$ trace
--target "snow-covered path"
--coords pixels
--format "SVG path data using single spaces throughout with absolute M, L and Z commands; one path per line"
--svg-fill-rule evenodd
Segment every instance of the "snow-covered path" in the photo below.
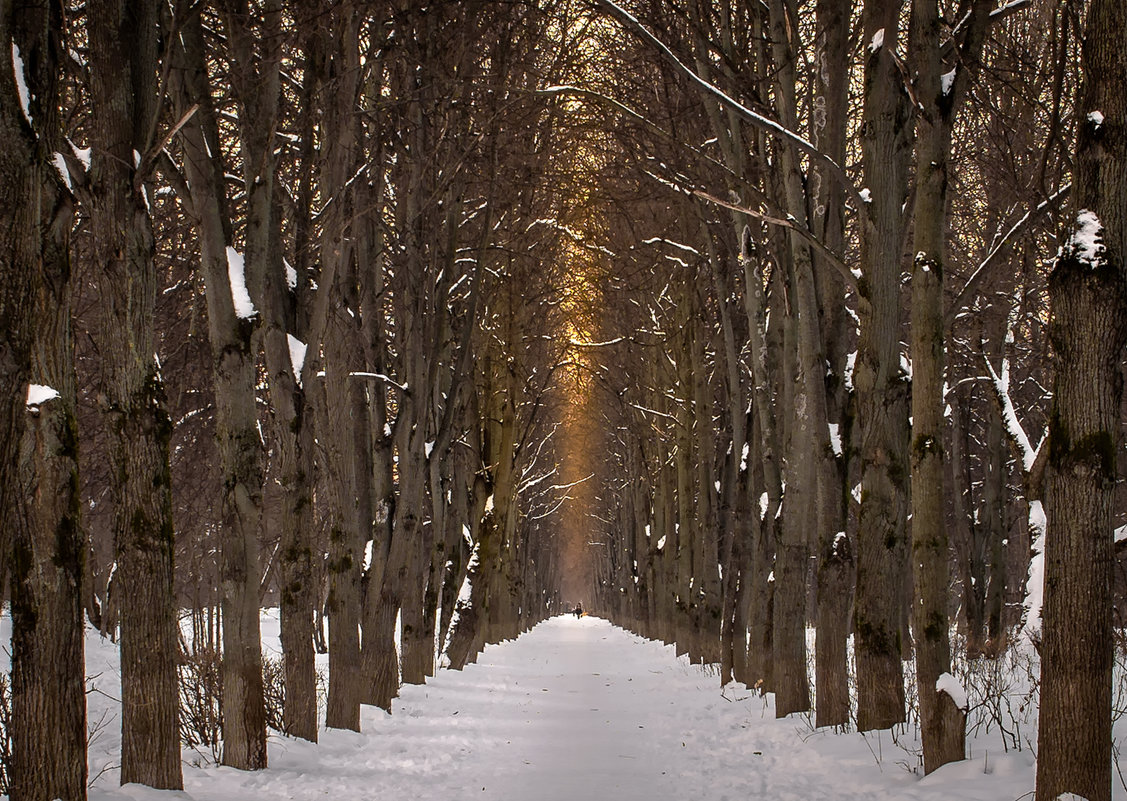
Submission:
M 249 801 L 295 799 L 447 801 L 472 798 L 484 801 L 704 801 L 829 799 L 1014 800 L 1033 787 L 1030 754 L 982 754 L 923 779 L 905 769 L 913 757 L 892 742 L 887 731 L 866 737 L 812 731 L 805 717 L 775 720 L 770 701 L 738 687 L 720 690 L 716 675 L 675 656 L 672 647 L 642 639 L 599 619 L 566 617 L 546 621 L 516 641 L 487 648 L 477 663 L 460 672 L 443 671 L 426 686 L 404 688 L 392 715 L 365 706 L 361 733 L 322 730 L 319 745 L 272 736 L 269 747 L 270 769 L 254 773 L 185 763 L 185 794 L 160 792 L 137 786 L 118 788 L 115 769 L 100 777 L 91 792 L 91 801 L 136 800 Z M 91 767 L 116 757 L 116 719 L 91 747 Z M 114 651 L 93 638 L 88 655 L 92 671 L 99 661 L 112 676 Z

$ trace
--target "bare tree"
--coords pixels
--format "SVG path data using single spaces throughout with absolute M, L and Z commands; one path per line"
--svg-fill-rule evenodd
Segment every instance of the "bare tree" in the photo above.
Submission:
M 189 194 L 185 199 L 198 226 L 200 255 L 208 308 L 208 330 L 213 362 L 216 408 L 216 433 L 223 487 L 220 527 L 223 646 L 223 763 L 243 770 L 266 767 L 266 733 L 258 615 L 259 601 L 258 534 L 262 516 L 263 457 L 256 404 L 256 354 L 253 342 L 257 312 L 246 296 L 246 258 L 235 250 L 216 113 L 212 103 L 200 9 L 180 6 L 177 40 L 180 44 L 175 72 L 182 85 L 177 111 L 189 116 L 183 128 L 184 171 Z M 244 254 L 251 259 L 263 259 L 261 237 L 254 252 Z M 231 42 L 240 42 L 237 32 L 230 31 Z M 263 102 L 268 102 L 268 90 L 263 90 Z
M 1083 42 L 1082 79 L 1077 105 L 1077 133 L 1071 220 L 1049 281 L 1052 309 L 1050 333 L 1056 358 L 1047 476 L 1041 703 L 1036 799 L 1048 801 L 1068 792 L 1096 801 L 1111 799 L 1111 708 L 1112 634 L 1111 630 L 1112 498 L 1117 475 L 1116 453 L 1120 439 L 1121 355 L 1127 336 L 1127 225 L 1123 203 L 1127 164 L 1124 155 L 1127 102 L 1117 78 L 1127 67 L 1127 57 L 1122 46 L 1125 21 L 1114 2 L 1094 0 L 1089 7 Z
M 159 8 L 156 2 L 126 3 L 121 0 L 100 0 L 88 6 L 92 113 L 89 215 L 94 236 L 94 258 L 101 268 L 100 289 L 105 312 L 100 344 L 104 355 L 104 417 L 111 434 L 111 482 L 115 501 L 114 528 L 116 568 L 114 592 L 120 609 L 122 690 L 122 783 L 137 782 L 160 788 L 182 787 L 179 746 L 177 674 L 177 625 L 173 591 L 173 531 L 169 453 L 170 422 L 156 353 L 153 313 L 157 288 L 146 181 L 160 143 L 156 140 L 159 112 Z
M 74 199 L 64 183 L 71 179 L 47 162 L 44 154 L 63 140 L 58 100 L 62 92 L 63 21 L 58 9 L 47 4 L 22 10 L 14 20 L 4 8 L 0 17 L 3 34 L 12 33 L 16 85 L 24 86 L 27 96 L 18 98 L 22 110 L 5 104 L 6 159 L 22 163 L 23 174 L 10 176 L 12 186 L 29 194 L 9 207 L 26 209 L 26 219 L 16 219 L 16 241 L 4 241 L 5 275 L 10 275 L 16 293 L 28 286 L 20 277 L 21 270 L 39 277 L 31 315 L 6 319 L 11 336 L 8 359 L 28 346 L 21 335 L 33 334 L 30 391 L 22 380 L 10 390 L 17 415 L 26 398 L 26 426 L 18 460 L 5 453 L 3 520 L 10 539 L 10 577 L 12 622 L 11 799 L 34 801 L 86 798 L 86 720 L 82 599 L 85 547 L 80 517 L 73 334 L 71 325 L 73 285 L 69 241 Z M 7 312 L 20 312 L 18 297 L 8 297 L 1 303 Z M 8 482 L 7 466 L 19 464 L 19 480 Z

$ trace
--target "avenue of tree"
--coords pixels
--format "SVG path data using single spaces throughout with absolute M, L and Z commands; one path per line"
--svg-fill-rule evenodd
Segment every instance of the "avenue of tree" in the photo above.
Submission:
M 1115 0 L 529 0 L 309 0 L 0 0 L 0 523 L 0 562 L 12 614 L 12 800 L 87 797 L 84 626 L 91 624 L 121 644 L 122 782 L 180 788 L 182 665 L 206 652 L 220 657 L 221 761 L 240 770 L 265 768 L 268 710 L 258 615 L 264 605 L 281 608 L 283 733 L 315 741 L 319 724 L 315 650 L 329 652 L 325 726 L 358 730 L 362 703 L 389 709 L 401 683 L 419 683 L 577 603 L 775 696 L 779 716 L 814 709 L 818 727 L 889 728 L 918 713 L 926 772 L 965 756 L 965 711 L 945 688 L 955 647 L 972 659 L 996 659 L 1019 638 L 1031 638 L 1041 657 L 1037 798 L 1111 799 L 1115 525 L 1121 498 L 1122 355 L 1127 339 L 1127 25 Z M 813 684 L 807 673 L 807 627 L 816 629 Z

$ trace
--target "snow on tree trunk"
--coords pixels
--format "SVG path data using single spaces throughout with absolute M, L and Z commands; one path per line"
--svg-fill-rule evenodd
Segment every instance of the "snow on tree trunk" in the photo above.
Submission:
M 1122 200 L 1127 190 L 1127 101 L 1119 78 L 1127 71 L 1127 51 L 1122 47 L 1127 25 L 1120 4 L 1112 0 L 1092 0 L 1083 43 L 1073 201 L 1074 222 L 1050 276 L 1050 336 L 1056 357 L 1047 469 L 1044 604 L 1042 612 L 1041 683 L 1036 800 L 1049 801 L 1068 791 L 1093 801 L 1108 801 L 1113 793 L 1111 775 L 1113 494 L 1117 478 L 1116 453 L 1120 445 L 1121 357 L 1127 337 L 1127 214 Z

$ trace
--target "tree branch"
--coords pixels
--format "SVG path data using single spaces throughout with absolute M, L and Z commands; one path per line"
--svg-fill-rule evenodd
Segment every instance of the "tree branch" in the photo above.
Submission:
M 1071 189 L 1070 183 L 1060 188 L 1052 195 L 1037 206 L 1030 210 L 1010 228 L 1002 238 L 996 242 L 992 249 L 968 279 L 963 288 L 951 303 L 945 315 L 945 326 L 949 329 L 977 290 L 988 272 L 999 260 L 1006 247 L 1015 239 L 1026 231 L 1041 214 L 1067 196 Z
M 857 289 L 857 278 L 844 262 L 834 253 L 829 249 L 806 227 L 797 223 L 791 216 L 786 219 L 774 217 L 740 205 L 723 200 L 706 192 L 694 189 L 692 194 L 706 201 L 768 223 L 793 231 L 802 237 L 827 261 L 838 270 L 842 278 L 850 288 Z
M 852 201 L 859 214 L 865 214 L 865 205 L 857 188 L 842 167 L 806 139 L 775 121 L 763 116 L 741 104 L 714 85 L 703 79 L 676 56 L 671 49 L 650 32 L 640 21 L 612 0 L 597 0 L 598 4 L 626 28 L 632 31 L 643 40 L 658 50 L 661 55 L 705 94 L 713 98 L 751 125 L 770 134 L 805 153 L 828 170 L 839 182 Z

